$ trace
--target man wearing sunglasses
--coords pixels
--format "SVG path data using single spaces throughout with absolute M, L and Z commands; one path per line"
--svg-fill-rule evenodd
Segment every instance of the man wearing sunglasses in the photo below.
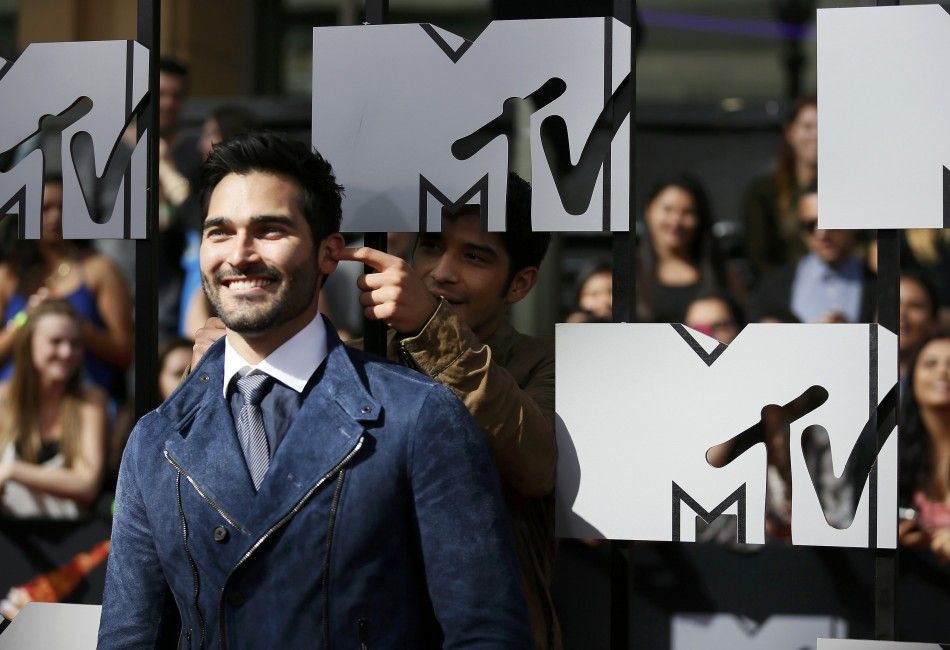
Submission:
M 858 231 L 818 228 L 818 202 L 817 185 L 813 184 L 799 195 L 798 212 L 801 236 L 808 252 L 802 259 L 764 278 L 751 301 L 751 312 L 756 321 L 765 314 L 788 310 L 801 321 L 814 323 L 869 322 L 874 319 L 874 274 L 856 254 Z

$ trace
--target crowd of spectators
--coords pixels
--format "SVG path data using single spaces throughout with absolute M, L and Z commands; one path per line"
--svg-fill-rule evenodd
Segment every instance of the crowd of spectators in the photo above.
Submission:
M 78 241 L 62 239 L 62 180 L 51 176 L 44 185 L 42 240 L 0 246 L 0 311 L 5 325 L 0 330 L 0 514 L 17 517 L 78 518 L 91 509 L 103 484 L 108 485 L 127 435 L 132 355 L 132 291 L 122 263 Z M 867 233 L 817 228 L 817 102 L 809 97 L 796 103 L 783 130 L 774 172 L 749 182 L 739 221 L 745 228 L 741 265 L 721 254 L 713 229 L 716 216 L 701 180 L 684 173 L 661 180 L 645 195 L 637 272 L 638 319 L 648 322 L 679 322 L 729 345 L 748 322 L 861 323 L 875 320 L 874 261 L 867 256 Z M 950 304 L 950 230 L 910 230 L 902 236 L 899 349 L 902 397 L 901 544 L 930 548 L 941 560 L 950 561 L 950 336 L 946 329 Z M 158 370 L 160 399 L 168 398 L 191 360 L 191 336 L 214 314 L 202 291 L 197 253 L 200 240 L 200 165 L 216 142 L 254 128 L 257 119 L 239 107 L 223 105 L 209 113 L 199 137 L 186 137 L 179 121 L 188 86 L 186 68 L 168 60 L 161 67 L 160 125 L 159 308 L 162 345 Z M 612 319 L 613 275 L 610 266 L 596 265 L 578 282 L 575 304 L 562 306 L 569 322 L 608 322 Z M 788 522 L 777 516 L 773 537 L 788 539 Z M 788 449 L 788 440 L 768 440 L 770 447 Z M 786 512 L 781 504 L 770 503 L 771 512 Z

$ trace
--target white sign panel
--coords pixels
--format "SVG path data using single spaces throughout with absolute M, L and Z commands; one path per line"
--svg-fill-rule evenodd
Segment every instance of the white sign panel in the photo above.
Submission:
M 479 203 L 487 230 L 504 231 L 507 176 L 518 156 L 530 155 L 533 230 L 546 231 L 628 231 L 629 188 L 630 28 L 611 17 L 549 20 L 495 21 L 473 43 L 428 24 L 314 28 L 313 50 L 313 145 L 330 161 L 346 193 L 343 205 L 343 231 L 439 231 L 442 207 Z
M 735 542 L 764 543 L 767 490 L 775 490 L 775 474 L 789 476 L 791 542 L 800 545 L 894 548 L 896 543 L 896 401 L 896 335 L 876 325 L 749 325 L 729 347 L 679 324 L 559 324 L 556 328 L 556 409 L 558 418 L 557 531 L 563 537 L 695 542 L 698 529 L 733 518 Z M 876 491 L 868 489 L 870 472 L 876 472 Z
M 0 650 L 42 649 L 47 650 L 92 650 L 96 648 L 101 609 L 100 605 L 87 605 L 33 602 L 26 605 L 0 636 Z
M 779 615 L 769 617 L 766 621 L 759 623 L 751 619 L 731 614 L 677 614 L 673 619 L 671 627 L 671 650 L 694 650 L 698 648 L 705 650 L 816 650 L 818 635 L 847 636 L 847 622 L 834 617 L 821 616 Z
M 147 129 L 130 148 L 121 142 L 124 132 L 144 110 L 148 89 L 148 49 L 131 40 L 30 44 L 14 63 L 0 61 L 0 218 L 19 218 L 21 237 L 32 239 L 40 238 L 44 177 L 49 176 L 49 167 L 62 170 L 63 199 L 62 234 L 65 239 L 146 238 L 147 164 Z M 108 218 L 100 223 L 95 216 L 100 206 Z
M 819 127 L 819 221 L 821 228 L 867 229 L 932 228 L 950 227 L 950 127 L 946 108 L 950 103 L 950 78 L 940 73 L 940 66 L 950 58 L 950 15 L 945 7 L 936 4 L 882 7 L 823 9 L 817 10 Z
M 946 650 L 947 645 L 932 643 L 902 642 L 886 641 L 844 640 L 834 639 L 818 639 L 818 650 Z

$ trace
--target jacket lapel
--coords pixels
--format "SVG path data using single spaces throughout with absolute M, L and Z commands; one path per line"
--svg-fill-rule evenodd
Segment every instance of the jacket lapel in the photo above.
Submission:
M 160 410 L 174 425 L 175 432 L 166 439 L 165 452 L 168 460 L 174 464 L 204 492 L 206 497 L 212 499 L 241 526 L 245 527 L 256 495 L 237 436 L 229 405 L 222 395 L 223 367 L 223 341 L 218 341 L 208 352 L 184 383 Z
M 325 486 L 337 469 L 360 444 L 366 424 L 378 420 L 381 410 L 380 405 L 369 393 L 361 381 L 344 345 L 338 340 L 331 325 L 327 322 L 328 352 L 323 373 L 311 390 L 272 459 L 270 467 L 254 502 L 248 521 L 250 529 L 262 533 L 277 523 L 314 489 Z

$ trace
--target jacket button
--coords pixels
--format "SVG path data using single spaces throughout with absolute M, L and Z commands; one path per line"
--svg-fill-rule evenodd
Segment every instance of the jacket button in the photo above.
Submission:
M 210 376 L 206 373 L 201 373 L 203 374 L 199 375 L 199 380 L 204 383 L 208 383 L 210 380 Z
M 238 607 L 243 604 L 245 599 L 243 594 L 239 591 L 235 591 L 228 594 L 227 599 L 228 602 L 231 606 Z
M 360 413 L 363 414 L 368 414 L 372 410 L 370 406 L 366 405 L 363 405 L 360 409 Z
M 221 543 L 226 541 L 229 535 L 229 533 L 226 527 L 222 525 L 218 525 L 220 526 L 215 527 L 213 533 L 214 541 Z

